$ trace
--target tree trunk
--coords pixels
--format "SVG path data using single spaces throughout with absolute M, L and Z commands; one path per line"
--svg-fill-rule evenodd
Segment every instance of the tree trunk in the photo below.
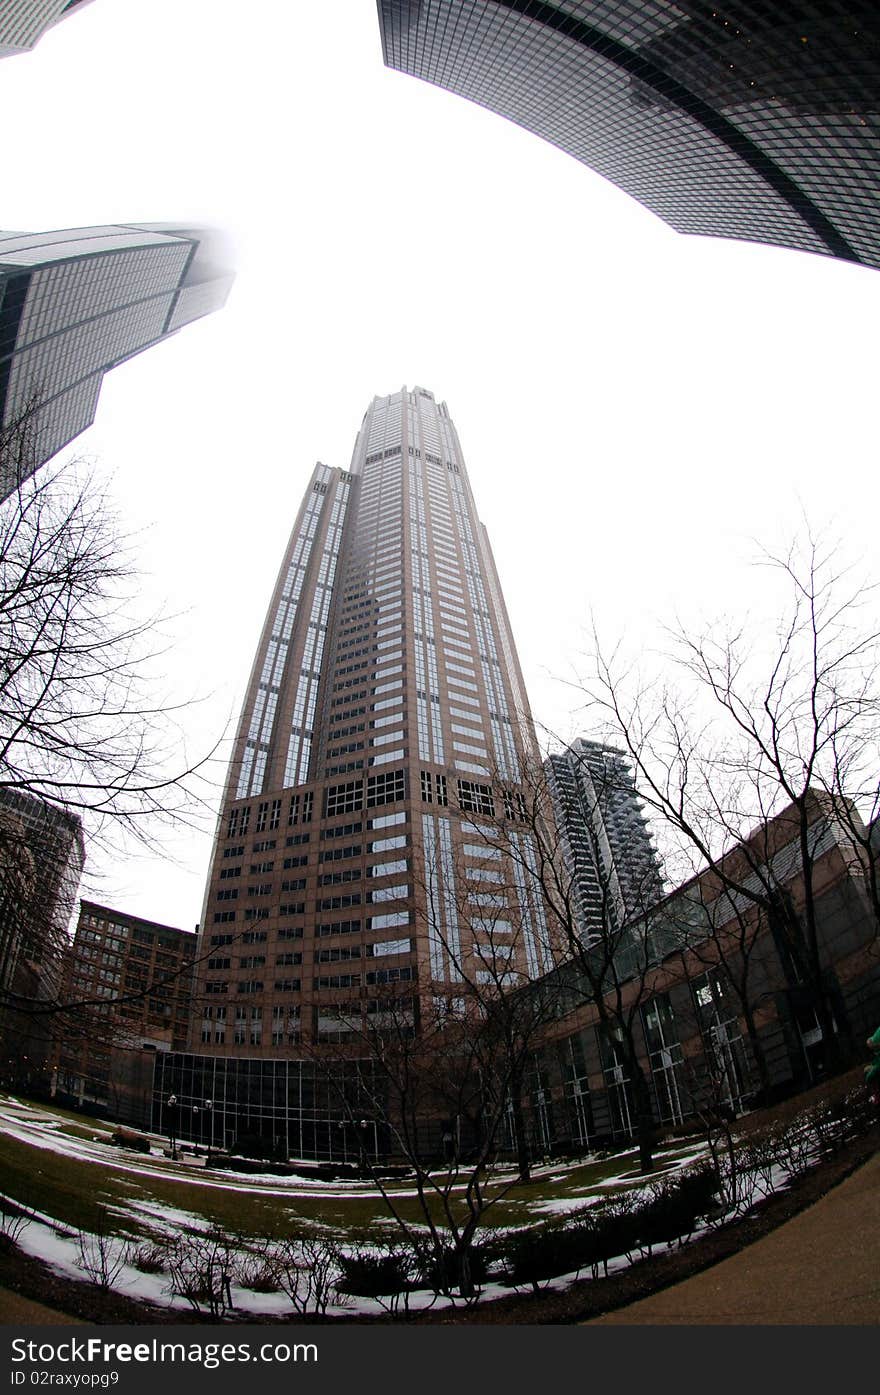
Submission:
M 511 1087 L 512 1122 L 518 1173 L 521 1182 L 526 1183 L 531 1181 L 530 1160 L 530 1151 L 528 1143 L 527 1132 L 522 1105 L 522 1089 L 521 1082 L 517 1079 L 513 1079 Z

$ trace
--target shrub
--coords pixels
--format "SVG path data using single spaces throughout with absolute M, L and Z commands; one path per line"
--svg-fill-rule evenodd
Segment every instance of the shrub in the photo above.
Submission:
M 691 1236 L 698 1220 L 711 1209 L 720 1186 L 717 1170 L 707 1165 L 655 1183 L 650 1190 L 647 1201 L 634 1212 L 634 1219 L 640 1247 L 651 1251 L 654 1244 L 669 1243 L 675 1240 L 682 1242 Z
M 166 1254 L 165 1249 L 162 1245 L 155 1242 L 145 1242 L 140 1244 L 132 1243 L 126 1248 L 125 1259 L 127 1264 L 143 1273 L 154 1274 L 165 1272 L 166 1266 Z
M 77 1264 L 94 1284 L 103 1292 L 109 1291 L 125 1262 L 125 1250 L 120 1242 L 103 1230 L 94 1233 L 82 1231 L 77 1233 L 78 1251 Z
M 575 1225 L 564 1226 L 560 1225 L 520 1231 L 509 1237 L 502 1252 L 502 1259 L 513 1286 L 531 1286 L 537 1293 L 542 1283 L 561 1274 L 574 1271 L 595 1262 L 595 1229 L 591 1219 Z
M 175 1238 L 167 1247 L 167 1267 L 170 1277 L 168 1291 L 185 1298 L 196 1312 L 206 1311 L 215 1317 L 221 1316 L 227 1308 L 232 1308 L 231 1281 L 234 1270 L 235 1250 L 233 1238 L 219 1232 L 209 1232 L 204 1234 L 184 1233 Z
M 277 1287 L 281 1288 L 298 1314 L 324 1313 L 340 1279 L 341 1261 L 337 1247 L 332 1243 L 312 1237 L 279 1241 L 266 1250 L 266 1259 L 274 1274 Z
M 150 1153 L 150 1141 L 144 1136 L 128 1130 L 119 1129 L 111 1134 L 110 1141 L 112 1145 L 148 1154 Z
M 0 1244 L 10 1248 L 16 1244 L 21 1233 L 34 1217 L 4 1197 L 0 1201 Z
M 418 1259 L 417 1270 L 418 1282 L 425 1285 L 435 1293 L 448 1294 L 457 1289 L 462 1292 L 464 1288 L 482 1285 L 486 1281 L 489 1257 L 485 1249 L 474 1246 L 468 1247 L 466 1254 L 469 1283 L 462 1286 L 463 1256 L 451 1246 L 444 1246 L 442 1250 L 432 1249 L 424 1251 Z
M 399 1294 L 410 1287 L 412 1264 L 412 1256 L 401 1247 L 389 1245 L 378 1251 L 359 1249 L 350 1255 L 339 1255 L 341 1277 L 337 1285 L 340 1292 L 358 1296 L 380 1297 Z

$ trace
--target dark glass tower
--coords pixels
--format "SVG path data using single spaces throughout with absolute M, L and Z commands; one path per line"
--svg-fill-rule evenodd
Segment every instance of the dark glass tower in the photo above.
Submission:
M 539 134 L 616 184 L 681 232 L 730 237 L 826 254 L 876 267 L 880 264 L 880 12 L 872 0 L 832 3 L 828 0 L 732 0 L 724 5 L 703 0 L 556 0 L 377 0 L 386 64 L 456 92 Z
M 104 372 L 225 303 L 232 279 L 216 234 L 175 224 L 92 227 L 40 233 L 0 233 L 0 500 L 93 422 Z

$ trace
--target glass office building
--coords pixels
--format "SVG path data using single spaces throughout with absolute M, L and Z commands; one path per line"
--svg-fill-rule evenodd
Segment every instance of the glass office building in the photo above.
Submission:
M 870 0 L 835 3 L 831 0 L 731 0 L 723 5 L 696 0 L 555 0 L 377 0 L 384 55 L 387 65 L 441 86 L 493 110 L 553 143 L 626 191 L 680 232 L 757 241 L 834 256 L 873 267 L 880 265 L 880 12 Z
M 217 233 L 171 224 L 90 227 L 42 233 L 0 233 L 0 498 L 6 498 L 19 484 L 93 422 L 104 372 L 224 303 L 232 280 Z
M 0 6 L 0 58 L 30 51 L 48 29 L 87 4 L 92 0 L 4 0 Z

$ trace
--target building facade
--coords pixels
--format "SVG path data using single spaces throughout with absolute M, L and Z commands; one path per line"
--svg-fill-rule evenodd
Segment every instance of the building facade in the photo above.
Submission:
M 107 1110 L 116 1118 L 142 1123 L 148 1112 L 155 1054 L 185 1047 L 190 1018 L 196 935 L 87 901 L 82 901 L 73 940 L 66 953 L 59 1001 L 72 1005 L 70 1011 L 59 1015 L 54 1054 L 54 1091 L 58 1101 Z
M 718 865 L 673 892 L 644 917 L 648 969 L 608 990 L 612 1017 L 632 1021 L 637 1057 L 648 1084 L 653 1122 L 658 1130 L 700 1128 L 707 1118 L 738 1114 L 809 1088 L 833 1073 L 831 1048 L 817 1017 L 813 995 L 791 952 L 791 932 L 759 903 L 724 887 L 725 875 L 744 888 L 774 889 L 805 937 L 807 911 L 799 813 L 790 806 L 728 854 Z M 637 1102 L 633 1079 L 587 986 L 570 964 L 555 970 L 560 1008 L 533 1057 L 525 1104 L 535 1154 L 576 1152 L 624 1143 L 637 1134 Z M 808 830 L 811 908 L 824 990 L 832 1003 L 836 1041 L 845 1062 L 864 1059 L 864 1042 L 880 1015 L 880 965 L 877 912 L 868 888 L 865 857 L 845 823 L 819 798 L 811 805 Z
M 875 267 L 880 266 L 880 14 L 870 0 L 857 0 L 843 7 L 812 0 L 770 5 L 751 0 L 715 5 L 699 0 L 605 0 L 596 4 L 585 0 L 377 0 L 385 64 L 466 97 L 535 132 L 629 193 L 680 232 L 736 238 L 825 254 Z
M 47 30 L 92 0 L 3 0 L 0 10 L 0 58 L 30 51 Z
M 547 757 L 545 770 L 556 813 L 556 824 L 565 854 L 583 943 L 587 943 L 598 934 L 619 929 L 628 921 L 639 916 L 663 895 L 663 878 L 660 863 L 648 829 L 631 770 L 622 753 L 615 748 L 579 737 L 564 750 Z
M 191 1090 L 220 1096 L 216 1073 L 240 1079 L 250 1070 L 289 1082 L 299 1104 L 316 1059 L 363 1047 L 372 1026 L 392 1009 L 414 1034 L 427 1013 L 464 1011 L 465 981 L 513 985 L 545 973 L 554 964 L 544 912 L 526 873 L 532 846 L 520 805 L 523 771 L 538 760 L 533 728 L 491 549 L 475 504 L 461 447 L 446 405 L 420 387 L 374 399 L 363 420 L 349 470 L 316 465 L 287 547 L 256 655 L 228 776 L 202 916 L 196 996 L 186 1072 L 216 1072 Z M 519 864 L 488 846 L 487 833 L 499 819 L 509 825 Z
M 93 422 L 104 372 L 224 304 L 232 279 L 216 234 L 172 224 L 85 227 L 45 233 L 0 234 L 0 498 L 5 498 L 36 469 Z
M 0 789 L 0 1066 L 7 1081 L 34 1088 L 48 1079 L 52 1021 L 40 1006 L 58 997 L 85 854 L 82 826 L 78 815 L 12 788 Z

